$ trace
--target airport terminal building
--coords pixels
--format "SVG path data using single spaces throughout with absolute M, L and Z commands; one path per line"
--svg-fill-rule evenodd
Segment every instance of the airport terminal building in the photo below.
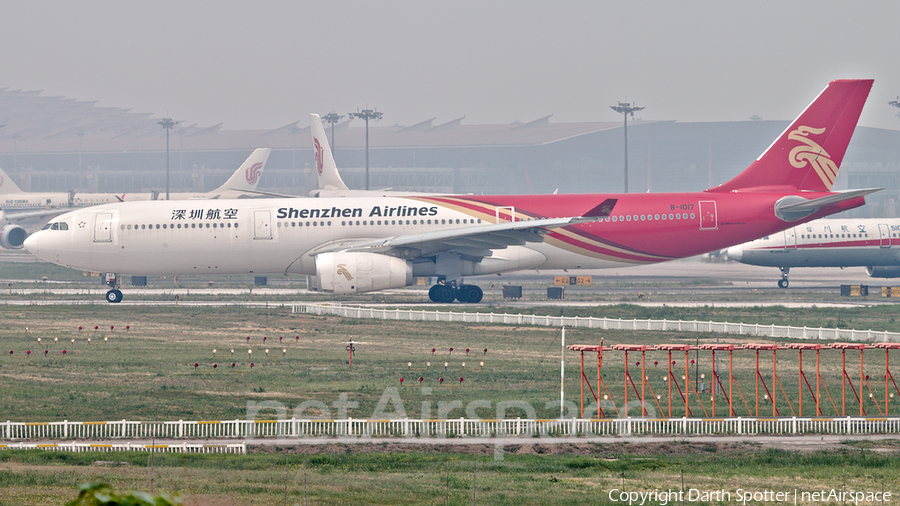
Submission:
M 625 186 L 623 122 L 587 123 L 554 123 L 551 115 L 530 122 L 502 125 L 469 125 L 463 117 L 440 123 L 436 117 L 413 125 L 387 125 L 389 118 L 369 126 L 369 188 L 482 194 L 622 192 Z M 138 114 L 58 97 L 41 97 L 38 92 L 0 91 L 0 165 L 23 191 L 130 192 L 166 191 L 166 130 L 148 114 Z M 789 121 L 689 122 L 630 120 L 628 126 L 628 191 L 633 192 L 699 191 L 726 181 L 747 167 L 787 126 Z M 305 196 L 315 187 L 314 158 L 307 119 L 283 127 L 264 131 L 223 130 L 220 125 L 204 128 L 179 124 L 169 131 L 170 191 L 208 191 L 222 185 L 254 148 L 269 147 L 273 150 L 259 184 L 260 191 Z M 868 204 L 846 214 L 853 217 L 895 217 L 900 215 L 900 130 L 857 127 L 834 189 L 879 187 L 886 189 L 868 197 Z M 325 128 L 334 148 L 336 162 L 349 188 L 366 188 L 366 130 L 362 121 L 343 121 Z

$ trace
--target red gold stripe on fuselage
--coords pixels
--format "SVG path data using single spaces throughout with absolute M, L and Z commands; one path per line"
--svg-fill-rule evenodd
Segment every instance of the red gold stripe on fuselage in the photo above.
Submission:
M 577 254 L 599 259 L 635 264 L 654 263 L 671 260 L 676 257 L 656 255 L 624 247 L 587 231 L 578 225 L 553 230 L 546 238 L 545 242 L 561 249 Z M 550 217 L 519 207 L 505 206 L 501 203 L 489 203 L 461 197 L 418 197 L 414 200 L 431 203 L 437 203 L 444 207 L 460 212 L 489 223 L 509 221 L 514 217 L 516 222 Z

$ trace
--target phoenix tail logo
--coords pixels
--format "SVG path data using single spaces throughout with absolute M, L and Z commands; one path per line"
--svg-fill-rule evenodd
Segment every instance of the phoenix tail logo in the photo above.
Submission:
M 838 173 L 838 167 L 829 154 L 817 143 L 808 137 L 810 134 L 817 135 L 823 134 L 827 128 L 816 128 L 805 126 L 801 126 L 789 133 L 788 139 L 802 143 L 789 152 L 789 161 L 794 168 L 802 168 L 809 164 L 816 171 L 826 188 L 830 190 Z
M 321 176 L 323 173 L 323 149 L 318 139 L 314 139 L 315 158 L 316 162 L 318 175 Z
M 347 269 L 345 264 L 338 264 L 337 274 L 343 276 L 348 280 L 346 281 L 350 281 L 354 278 L 353 277 Z
M 258 181 L 261 174 L 262 166 L 262 162 L 257 162 L 251 166 L 246 169 L 245 174 L 246 181 L 252 186 L 257 184 Z

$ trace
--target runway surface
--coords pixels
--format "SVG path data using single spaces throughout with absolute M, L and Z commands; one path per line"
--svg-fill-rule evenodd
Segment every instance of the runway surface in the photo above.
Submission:
M 479 284 L 486 292 L 481 306 L 498 305 L 508 306 L 597 305 L 632 303 L 649 306 L 685 306 L 712 305 L 726 307 L 746 307 L 771 305 L 839 307 L 895 302 L 880 297 L 880 286 L 900 285 L 900 280 L 869 278 L 863 268 L 798 268 L 791 271 L 789 289 L 779 289 L 776 284 L 780 276 L 779 269 L 724 262 L 713 263 L 694 258 L 658 264 L 600 270 L 564 271 L 525 271 L 497 276 L 470 277 L 467 281 Z M 236 278 L 231 288 L 228 278 L 180 277 L 178 286 L 171 280 L 151 279 L 148 287 L 134 287 L 129 284 L 130 277 L 123 277 L 122 292 L 126 296 L 121 305 L 248 305 L 268 307 L 297 298 L 309 302 L 329 302 L 336 298 L 324 293 L 307 291 L 305 276 L 270 275 L 266 286 L 252 286 L 252 277 L 245 276 L 240 284 Z M 0 253 L 0 304 L 18 305 L 41 304 L 105 304 L 104 295 L 108 289 L 97 277 L 91 280 L 53 280 L 41 281 L 8 279 L 3 276 L 3 264 L 9 262 L 39 263 L 29 253 Z M 427 286 L 414 286 L 377 293 L 394 296 L 391 307 L 411 305 L 439 306 L 428 301 Z M 592 276 L 592 286 L 566 286 L 566 301 L 546 300 L 546 288 L 553 286 L 554 276 Z M 865 299 L 839 298 L 840 286 L 864 284 L 870 286 L 870 296 Z M 521 285 L 526 296 L 523 300 L 502 299 L 502 286 Z M 372 304 L 371 294 L 361 297 L 362 302 L 345 302 Z M 232 299 L 223 301 L 209 300 L 220 297 Z M 457 308 L 461 304 L 446 305 Z
M 129 444 L 133 446 L 152 445 L 214 445 L 245 444 L 249 447 L 277 447 L 316 446 L 337 444 L 344 445 L 409 445 L 432 446 L 459 446 L 490 445 L 498 448 L 525 445 L 594 444 L 617 444 L 622 443 L 645 444 L 681 442 L 692 443 L 738 443 L 750 441 L 762 447 L 801 451 L 813 451 L 831 448 L 846 447 L 845 442 L 869 442 L 897 440 L 899 435 L 810 435 L 788 436 L 756 435 L 722 436 L 709 435 L 697 436 L 682 436 L 675 436 L 535 437 L 449 438 L 387 438 L 365 437 L 316 437 L 265 439 L 260 438 L 240 439 L 173 439 L 133 440 L 120 439 L 104 440 L 77 440 L 81 444 Z M 57 444 L 68 441 L 46 440 L 28 442 L 39 444 Z

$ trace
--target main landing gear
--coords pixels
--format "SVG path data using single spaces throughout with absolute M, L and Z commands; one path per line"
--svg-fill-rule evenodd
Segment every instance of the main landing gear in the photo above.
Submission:
M 462 284 L 457 287 L 455 282 L 433 285 L 429 291 L 429 297 L 431 301 L 439 303 L 451 303 L 455 300 L 465 303 L 477 303 L 481 301 L 483 297 L 483 292 L 481 288 L 475 285 Z
M 117 303 L 121 302 L 123 298 L 123 294 L 118 288 L 119 284 L 117 275 L 113 273 L 107 273 L 105 282 L 111 289 L 107 291 L 105 297 L 107 302 L 112 303 Z
M 778 283 L 779 288 L 786 288 L 789 286 L 789 282 L 788 278 L 790 267 L 782 267 L 780 268 L 782 275 L 782 279 L 779 280 Z

